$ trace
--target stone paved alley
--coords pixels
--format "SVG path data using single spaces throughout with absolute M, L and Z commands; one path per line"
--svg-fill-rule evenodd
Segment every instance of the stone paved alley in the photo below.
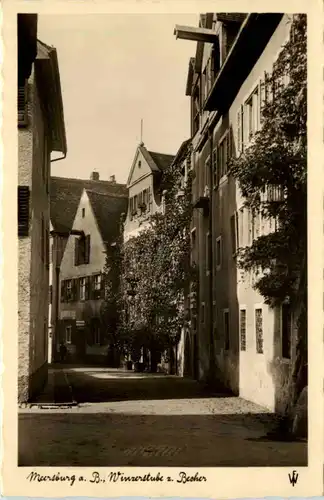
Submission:
M 35 404 L 19 410 L 19 465 L 24 466 L 185 466 L 189 467 L 238 466 L 298 466 L 307 465 L 307 442 L 288 442 L 269 440 L 266 435 L 275 423 L 275 417 L 263 408 L 237 397 L 222 393 L 210 393 L 196 381 L 158 374 L 143 374 L 98 367 L 78 367 L 66 366 L 51 369 L 48 388 Z M 78 404 L 61 406 L 57 403 L 71 403 L 73 399 Z

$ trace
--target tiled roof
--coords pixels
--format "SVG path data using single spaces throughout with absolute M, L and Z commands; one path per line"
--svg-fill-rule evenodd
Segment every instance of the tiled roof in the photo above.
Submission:
M 154 162 L 161 171 L 165 170 L 172 162 L 175 156 L 174 155 L 164 154 L 156 152 L 148 151 L 150 155 Z
M 114 195 L 107 193 L 98 192 L 93 190 L 87 189 L 86 191 L 90 201 L 103 241 L 107 244 L 113 243 L 119 232 L 120 227 L 121 215 L 127 211 L 128 198 L 122 196 Z
M 50 217 L 54 230 L 59 231 L 71 231 L 73 223 L 83 189 L 91 189 L 101 193 L 109 193 L 115 196 L 120 196 L 123 198 L 128 198 L 128 190 L 124 184 L 114 183 L 107 181 L 98 181 L 77 179 L 73 178 L 51 177 L 50 182 Z

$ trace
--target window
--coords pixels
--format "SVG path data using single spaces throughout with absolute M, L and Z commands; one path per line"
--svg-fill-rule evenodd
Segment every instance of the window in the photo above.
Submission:
M 284 303 L 281 307 L 281 335 L 282 353 L 282 357 L 289 359 L 291 358 L 291 336 L 292 322 L 291 307 L 289 303 Z
M 205 162 L 204 182 L 205 183 L 204 190 L 204 196 L 209 196 L 210 174 L 210 156 L 208 156 Z
M 218 183 L 226 174 L 227 176 L 227 169 L 228 161 L 230 157 L 230 151 L 229 134 L 227 134 L 222 140 L 219 144 L 218 149 L 217 155 L 218 165 Z
M 216 239 L 216 267 L 218 271 L 221 267 L 222 263 L 222 240 L 221 236 Z
M 98 274 L 93 276 L 93 295 L 94 299 L 97 299 L 101 298 L 101 294 L 102 278 L 101 274 Z
M 242 309 L 244 308 L 240 309 L 240 347 L 241 351 L 246 351 L 246 309 Z
M 90 235 L 86 235 L 85 237 L 76 238 L 75 241 L 75 266 L 81 265 L 84 264 L 89 264 L 90 262 Z
M 25 237 L 23 236 L 28 236 L 29 232 L 29 210 L 30 190 L 28 186 L 18 186 L 18 200 L 17 198 L 18 204 L 18 236 Z
M 245 245 L 244 240 L 244 208 L 240 208 L 238 212 L 238 248 L 243 246 Z
M 218 186 L 219 180 L 218 170 L 217 159 L 217 148 L 214 148 L 212 158 L 213 176 L 213 184 L 214 188 Z
M 262 308 L 256 308 L 255 311 L 255 323 L 256 343 L 256 349 L 257 353 L 262 354 L 263 354 L 263 323 L 262 312 Z
M 245 139 L 247 143 L 251 140 L 259 128 L 260 122 L 260 113 L 259 90 L 259 85 L 253 92 L 246 102 L 245 105 L 245 112 L 244 114 L 246 118 L 246 135 Z
M 51 306 L 53 299 L 53 288 L 51 284 L 49 287 L 49 303 Z
M 225 350 L 229 350 L 230 344 L 230 338 L 229 319 L 229 312 L 228 310 L 224 310 L 223 312 L 224 326 L 224 348 Z
M 231 243 L 232 247 L 232 255 L 235 256 L 238 248 L 238 213 L 236 212 L 231 216 L 230 221 Z
M 72 342 L 72 326 L 68 325 L 70 326 L 66 326 L 65 331 L 65 340 L 67 344 L 71 344 Z
M 85 208 L 82 208 L 82 218 L 86 217 L 85 216 Z
M 28 124 L 28 82 L 26 79 L 23 84 L 18 86 L 17 105 L 18 103 L 18 127 L 26 127 Z
M 243 149 L 243 139 L 244 135 L 243 118 L 243 106 L 241 106 L 237 114 L 237 149 L 238 153 L 241 153 Z
M 65 295 L 66 301 L 72 301 L 73 297 L 72 288 L 72 280 L 66 280 Z
M 83 277 L 81 279 L 80 277 L 79 288 L 79 297 L 81 301 L 82 301 L 86 300 L 86 279 L 87 278 Z
M 141 160 L 139 160 L 138 163 L 138 167 L 141 168 Z
M 259 237 L 261 233 L 261 213 L 258 211 L 252 211 L 251 214 L 251 239 L 252 239 L 251 243 Z

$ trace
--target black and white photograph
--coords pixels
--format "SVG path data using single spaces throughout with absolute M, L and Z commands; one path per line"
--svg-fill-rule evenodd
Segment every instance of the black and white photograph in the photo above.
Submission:
M 14 460 L 29 487 L 67 487 L 65 496 L 73 495 L 73 482 L 81 486 L 144 481 L 155 484 L 163 480 L 184 486 L 183 495 L 207 487 L 211 470 L 237 471 L 279 468 L 278 476 L 291 496 L 296 493 L 310 462 L 308 390 L 311 366 L 309 351 L 308 221 L 309 191 L 308 144 L 309 20 L 307 10 L 251 12 L 243 9 L 227 13 L 214 2 L 214 10 L 191 12 L 66 13 L 16 12 L 17 90 L 16 128 L 18 153 L 17 198 L 18 305 L 17 334 L 17 451 Z M 268 492 L 280 493 L 271 478 Z

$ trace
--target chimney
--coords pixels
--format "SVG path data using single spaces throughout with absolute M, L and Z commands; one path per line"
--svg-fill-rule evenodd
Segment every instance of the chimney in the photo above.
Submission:
M 112 183 L 116 183 L 115 175 L 111 175 L 110 178 L 110 182 Z
M 99 172 L 93 171 L 90 176 L 90 180 L 95 181 L 99 181 Z

